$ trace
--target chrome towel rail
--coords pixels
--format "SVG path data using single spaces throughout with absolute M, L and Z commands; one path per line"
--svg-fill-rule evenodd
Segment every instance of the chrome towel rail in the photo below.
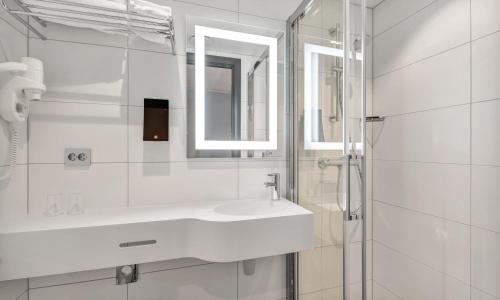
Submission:
M 11 0 L 19 6 L 19 10 L 8 6 L 6 0 L 0 0 L 2 8 L 28 28 L 33 33 L 43 40 L 47 39 L 41 32 L 21 16 L 30 16 L 43 27 L 46 27 L 46 20 L 60 20 L 74 24 L 78 28 L 78 24 L 82 24 L 102 26 L 105 31 L 128 34 L 134 34 L 138 32 L 145 33 L 160 34 L 170 41 L 173 53 L 175 54 L 175 34 L 173 17 L 162 18 L 134 12 L 86 4 L 69 2 L 58 0 L 38 0 L 32 3 L 25 3 L 19 0 Z M 43 4 L 48 4 L 48 6 L 33 4 L 37 2 Z M 60 5 L 60 7 L 53 7 L 56 5 Z

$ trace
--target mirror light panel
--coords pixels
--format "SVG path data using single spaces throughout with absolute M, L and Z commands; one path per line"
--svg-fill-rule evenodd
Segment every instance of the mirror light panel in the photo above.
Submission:
M 340 49 L 305 43 L 304 46 L 304 148 L 307 150 L 344 150 L 344 142 L 318 142 L 313 140 L 313 136 L 318 136 L 320 131 L 320 125 L 318 121 L 314 122 L 313 119 L 313 108 L 319 107 L 319 89 L 317 88 L 319 84 L 319 54 L 344 58 L 344 51 Z
M 277 150 L 277 70 L 278 66 L 277 59 L 277 39 L 263 36 L 226 30 L 207 27 L 196 25 L 195 28 L 195 127 L 195 139 L 196 149 L 203 150 Z M 268 141 L 226 141 L 206 140 L 205 131 L 205 38 L 210 37 L 247 43 L 263 45 L 269 47 L 269 93 L 268 97 L 269 101 L 269 112 Z

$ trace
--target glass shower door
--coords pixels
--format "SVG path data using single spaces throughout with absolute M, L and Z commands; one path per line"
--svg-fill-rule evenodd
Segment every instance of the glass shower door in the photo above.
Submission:
M 364 9 L 357 3 L 352 3 L 348 0 L 314 0 L 305 2 L 288 22 L 289 54 L 290 98 L 294 100 L 291 110 L 291 132 L 293 163 L 290 175 L 292 195 L 296 202 L 314 213 L 315 233 L 314 249 L 298 253 L 295 263 L 295 299 L 305 300 L 366 299 L 365 276 L 366 229 L 363 219 L 365 198 L 364 130 L 365 126 L 364 99 L 365 82 L 363 58 L 364 42 Z

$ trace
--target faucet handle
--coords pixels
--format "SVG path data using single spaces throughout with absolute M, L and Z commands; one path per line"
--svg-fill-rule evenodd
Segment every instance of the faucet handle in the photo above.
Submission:
M 273 182 L 266 182 L 265 185 L 267 187 L 273 187 L 274 189 L 273 188 L 272 200 L 279 200 L 280 198 L 280 173 L 271 173 L 267 175 L 273 178 Z
M 271 174 L 267 174 L 267 176 L 272 177 L 274 181 L 274 183 L 278 183 L 280 179 L 280 173 L 269 173 Z

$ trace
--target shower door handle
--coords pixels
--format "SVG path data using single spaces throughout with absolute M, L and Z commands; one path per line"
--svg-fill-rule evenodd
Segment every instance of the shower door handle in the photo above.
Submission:
M 349 154 L 345 156 L 345 163 L 346 173 L 345 177 L 346 183 L 345 187 L 346 189 L 346 201 L 344 215 L 344 220 L 347 221 L 352 221 L 360 219 L 360 215 L 356 214 L 358 213 L 353 213 L 351 209 L 351 200 L 352 196 L 351 189 L 351 168 L 353 165 L 353 161 L 354 159 L 357 164 L 361 163 L 361 160 L 359 156 L 354 156 L 351 154 Z

